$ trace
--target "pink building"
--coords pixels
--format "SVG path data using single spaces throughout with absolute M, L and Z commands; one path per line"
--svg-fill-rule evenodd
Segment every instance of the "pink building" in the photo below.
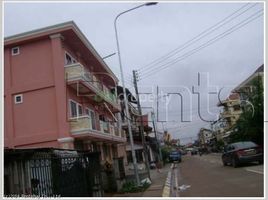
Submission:
M 97 151 L 101 152 L 102 161 L 108 160 L 112 161 L 112 157 L 119 157 L 125 155 L 124 144 L 126 141 L 125 135 L 121 132 L 121 126 L 119 117 L 120 107 L 115 93 L 110 92 L 118 83 L 118 79 L 96 51 L 74 22 L 65 23 L 36 30 L 20 34 L 5 38 L 4 43 L 4 142 L 5 148 L 17 148 L 50 147 L 69 149 L 75 149 Z

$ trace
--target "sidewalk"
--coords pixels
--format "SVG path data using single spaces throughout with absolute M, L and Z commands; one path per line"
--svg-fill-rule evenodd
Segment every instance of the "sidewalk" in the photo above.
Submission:
M 117 193 L 114 194 L 110 197 L 162 197 L 163 188 L 167 177 L 167 175 L 170 170 L 170 164 L 166 164 L 161 170 L 161 173 L 159 172 L 155 169 L 150 170 L 150 174 L 152 183 L 149 188 L 145 191 L 143 192 L 131 193 L 127 193 L 123 194 Z
M 163 189 L 167 176 L 167 175 L 170 170 L 170 164 L 166 164 L 161 170 L 161 173 L 157 172 L 157 170 L 151 170 L 150 172 L 152 183 L 149 188 L 145 191 L 143 192 L 142 197 L 162 197 L 162 193 Z

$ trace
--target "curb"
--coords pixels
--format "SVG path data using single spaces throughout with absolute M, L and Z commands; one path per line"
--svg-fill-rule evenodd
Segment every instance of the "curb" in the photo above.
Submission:
M 170 197 L 171 189 L 170 190 L 171 182 L 171 171 L 169 171 L 167 176 L 166 180 L 162 193 L 162 197 Z M 170 168 L 171 169 L 173 169 L 174 165 L 173 162 Z

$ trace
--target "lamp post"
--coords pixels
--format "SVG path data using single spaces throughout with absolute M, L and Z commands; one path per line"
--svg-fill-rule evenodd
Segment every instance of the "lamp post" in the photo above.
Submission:
M 114 26 L 116 38 L 117 50 L 119 62 L 120 70 L 121 74 L 121 78 L 123 89 L 124 101 L 126 112 L 127 121 L 128 127 L 128 131 L 130 140 L 132 156 L 133 160 L 134 171 L 137 184 L 139 185 L 140 183 L 139 174 L 138 176 L 137 162 L 134 147 L 133 137 L 132 132 L 130 118 L 128 107 L 128 100 L 127 98 L 125 86 L 123 69 L 122 64 L 120 50 L 118 35 L 117 28 L 117 21 L 120 16 L 126 13 L 137 9 L 144 6 L 156 5 L 158 3 L 154 2 L 149 2 L 151 3 L 146 3 L 135 7 L 127 10 L 118 14 L 115 19 L 114 22 Z

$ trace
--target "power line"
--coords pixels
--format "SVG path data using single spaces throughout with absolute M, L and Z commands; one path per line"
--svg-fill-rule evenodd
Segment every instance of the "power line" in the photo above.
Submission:
M 169 67 L 169 66 L 178 62 L 190 56 L 206 47 L 211 45 L 217 41 L 225 37 L 235 31 L 251 22 L 264 14 L 263 13 L 259 12 L 264 10 L 259 10 L 258 12 L 255 13 L 241 22 L 232 27 L 226 31 L 220 34 L 208 41 L 196 48 L 186 53 L 170 62 L 159 66 L 159 68 L 156 68 L 154 69 L 150 72 L 143 75 L 140 80 L 147 78 L 149 76 L 150 76 L 159 71 Z M 252 18 L 255 15 L 257 15 L 256 17 Z M 262 14 L 258 15 L 256 14 L 260 13 Z M 250 19 L 251 18 L 253 19 Z
M 156 65 L 175 55 L 193 44 L 205 37 L 216 30 L 217 30 L 223 26 L 246 12 L 250 9 L 257 5 L 257 3 L 254 4 L 245 10 L 240 13 L 237 12 L 241 11 L 244 8 L 250 4 L 248 3 L 237 10 L 230 15 L 226 17 L 217 23 L 200 33 L 198 35 L 191 39 L 186 42 L 177 48 L 173 50 L 164 56 L 138 69 L 138 71 L 142 71 L 144 72 L 149 70 L 151 68 L 148 66 Z M 234 14 L 238 13 L 238 15 L 236 15 Z M 231 16 L 235 15 L 234 17 Z M 232 17 L 231 19 L 228 18 Z
M 250 20 L 249 20 L 250 18 L 254 17 L 254 15 L 258 14 L 258 13 L 263 10 L 259 10 L 259 11 L 255 13 L 241 22 L 235 25 L 229 29 L 224 32 L 220 34 L 208 41 L 196 48 L 190 51 L 189 51 L 176 59 L 168 63 L 164 64 L 158 67 L 165 67 L 165 65 L 170 66 L 171 64 L 175 64 L 177 62 L 186 58 L 200 50 L 208 46 L 209 46 L 217 41 L 222 38 L 223 38 L 228 35 L 240 28 L 244 26 L 250 22 L 261 16 L 262 14 Z M 148 73 L 145 73 L 145 75 L 152 73 L 152 71 Z M 158 68 L 153 69 L 156 70 L 158 70 Z M 228 31 L 232 31 L 230 32 L 228 34 Z M 143 79 L 144 79 L 144 77 L 140 78 Z M 190 52 L 190 55 L 186 55 L 189 54 Z M 250 21 L 246 22 L 248 20 Z M 220 38 L 217 37 L 221 36 L 220 37 Z M 238 26 L 239 25 L 240 25 L 242 26 Z M 236 28 L 237 25 L 238 27 Z M 232 30 L 233 29 L 235 30 Z
M 251 3 L 248 3 L 246 4 L 234 12 L 223 19 L 197 35 L 180 46 L 163 56 L 144 66 L 138 69 L 138 71 L 142 71 L 144 72 L 149 69 L 150 69 L 150 66 L 158 64 L 162 62 L 171 57 L 179 52 L 195 43 L 208 35 L 234 19 L 246 12 L 250 9 L 257 5 L 257 3 L 254 4 L 248 8 L 237 15 L 235 17 L 234 15 L 249 5 Z M 224 23 L 223 22 L 227 20 L 228 19 L 229 19 L 228 21 Z M 233 15 L 234 17 L 230 19 L 228 18 L 232 17 Z M 129 76 L 131 77 L 130 74 Z M 223 24 L 221 24 L 222 22 Z M 145 67 L 145 71 L 144 69 Z

